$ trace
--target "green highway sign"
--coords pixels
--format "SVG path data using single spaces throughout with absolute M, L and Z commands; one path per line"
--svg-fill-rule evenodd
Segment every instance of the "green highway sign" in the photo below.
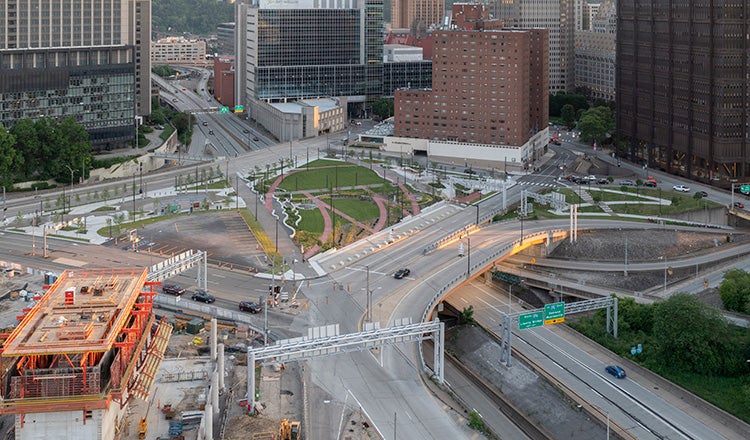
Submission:
M 235 113 L 240 113 L 244 112 L 244 107 L 241 105 L 236 105 L 235 108 Z
M 221 106 L 220 109 L 219 113 L 222 114 L 228 114 L 229 112 L 229 107 L 227 106 Z
M 519 330 L 542 326 L 544 321 L 543 318 L 543 314 L 540 312 L 533 312 L 519 315 Z
M 750 192 L 750 184 L 743 184 L 741 185 L 740 186 L 740 192 L 745 194 L 749 194 Z
M 559 303 L 546 304 L 544 308 L 544 325 L 556 324 L 557 323 L 564 322 L 565 306 L 565 302 L 557 302 Z

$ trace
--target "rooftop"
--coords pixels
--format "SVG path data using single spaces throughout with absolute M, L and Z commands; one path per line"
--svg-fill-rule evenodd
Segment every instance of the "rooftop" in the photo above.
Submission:
M 147 270 L 143 268 L 131 269 L 102 269 L 65 271 L 49 289 L 40 301 L 26 316 L 6 341 L 2 356 L 7 357 L 61 353 L 105 352 L 111 348 L 124 325 L 146 281 Z

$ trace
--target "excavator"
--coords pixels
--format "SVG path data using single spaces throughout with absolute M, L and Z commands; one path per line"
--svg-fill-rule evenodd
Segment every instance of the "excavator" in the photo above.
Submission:
M 283 419 L 280 424 L 279 435 L 279 440 L 301 440 L 301 423 L 298 421 L 290 421 L 287 419 Z

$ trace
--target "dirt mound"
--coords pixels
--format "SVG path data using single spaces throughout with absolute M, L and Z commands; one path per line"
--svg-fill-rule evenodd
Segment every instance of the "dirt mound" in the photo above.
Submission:
M 628 261 L 633 262 L 644 262 L 657 260 L 666 255 L 667 259 L 683 257 L 692 254 L 708 252 L 717 247 L 731 245 L 748 241 L 748 236 L 744 234 L 708 233 L 700 233 L 669 230 L 624 230 L 616 231 L 608 230 L 606 231 L 592 231 L 579 234 L 577 242 L 571 243 L 568 239 L 562 243 L 551 253 L 550 258 L 573 260 L 612 262 L 623 261 L 626 250 Z

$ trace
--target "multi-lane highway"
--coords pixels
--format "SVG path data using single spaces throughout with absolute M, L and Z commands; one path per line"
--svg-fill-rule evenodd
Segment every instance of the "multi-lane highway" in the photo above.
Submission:
M 406 237 L 378 251 L 356 258 L 354 264 L 339 264 L 331 274 L 311 281 L 304 293 L 311 301 L 310 314 L 303 320 L 293 319 L 288 324 L 295 327 L 340 323 L 342 332 L 358 332 L 367 304 L 367 271 L 369 270 L 369 287 L 373 292 L 372 317 L 383 326 L 391 324 L 397 319 L 419 320 L 436 292 L 466 276 L 468 270 L 475 274 L 470 261 L 478 262 L 488 258 L 499 248 L 518 239 L 520 235 L 519 224 L 513 221 L 487 226 L 463 239 L 468 252 L 465 257 L 458 256 L 458 241 L 447 244 L 425 255 L 424 250 L 437 240 L 475 222 L 477 210 L 471 207 L 467 209 L 457 209 L 420 227 L 413 227 Z M 339 423 L 339 414 L 333 411 L 318 410 L 320 403 L 332 399 L 343 400 L 353 395 L 385 438 L 440 439 L 472 438 L 463 416 L 446 410 L 426 389 L 420 377 L 421 359 L 415 345 L 388 347 L 376 354 L 365 352 L 310 360 L 311 402 L 316 402 L 308 424 L 312 438 L 329 438 Z M 615 422 L 647 438 L 721 438 L 725 436 L 712 431 L 701 423 L 691 421 L 656 395 L 638 387 L 637 383 L 615 384 L 602 375 L 601 363 L 581 361 L 575 347 L 568 344 L 562 354 L 555 347 L 565 345 L 541 329 L 538 333 L 521 335 L 529 345 L 528 352 L 540 351 L 538 363 L 553 371 L 561 368 L 560 376 L 567 375 L 592 390 L 586 394 L 609 414 Z M 325 139 L 314 139 L 245 153 L 239 150 L 237 159 L 220 163 L 231 175 L 246 174 L 255 167 L 278 162 L 282 158 L 300 157 L 325 145 Z M 554 185 L 561 166 L 574 154 L 563 148 L 557 158 L 542 165 L 537 173 L 518 179 L 527 187 Z M 150 191 L 164 190 L 173 185 L 175 175 L 185 171 L 170 170 L 145 177 Z M 524 234 L 567 227 L 567 220 L 543 222 L 526 222 Z M 11 211 L 33 212 L 39 202 L 31 197 L 20 197 L 9 202 Z M 580 228 L 626 228 L 631 223 L 621 222 L 579 220 Z M 480 314 L 490 328 L 496 325 L 504 305 L 500 302 Z M 119 254 L 102 253 L 95 261 L 131 264 Z M 236 189 L 250 207 L 256 195 L 243 185 Z M 501 204 L 500 196 L 482 202 L 480 210 L 488 210 Z M 403 280 L 394 279 L 392 273 L 403 267 L 411 268 L 411 274 Z M 521 184 L 508 191 L 508 205 L 518 200 Z M 59 252 L 74 252 L 75 245 L 54 243 Z M 346 261 L 351 249 L 343 248 L 336 253 L 338 261 Z M 71 265 L 71 259 L 54 259 L 53 264 Z M 237 139 L 226 137 L 227 145 L 237 149 Z M 657 412 L 682 428 L 676 428 L 652 412 Z M 483 416 L 502 419 L 488 408 Z M 222 147 L 226 156 L 231 156 L 232 149 Z M 226 121 L 226 127 L 234 127 L 235 122 Z M 210 118 L 229 116 L 212 114 Z M 139 254 L 126 254 L 135 258 Z

